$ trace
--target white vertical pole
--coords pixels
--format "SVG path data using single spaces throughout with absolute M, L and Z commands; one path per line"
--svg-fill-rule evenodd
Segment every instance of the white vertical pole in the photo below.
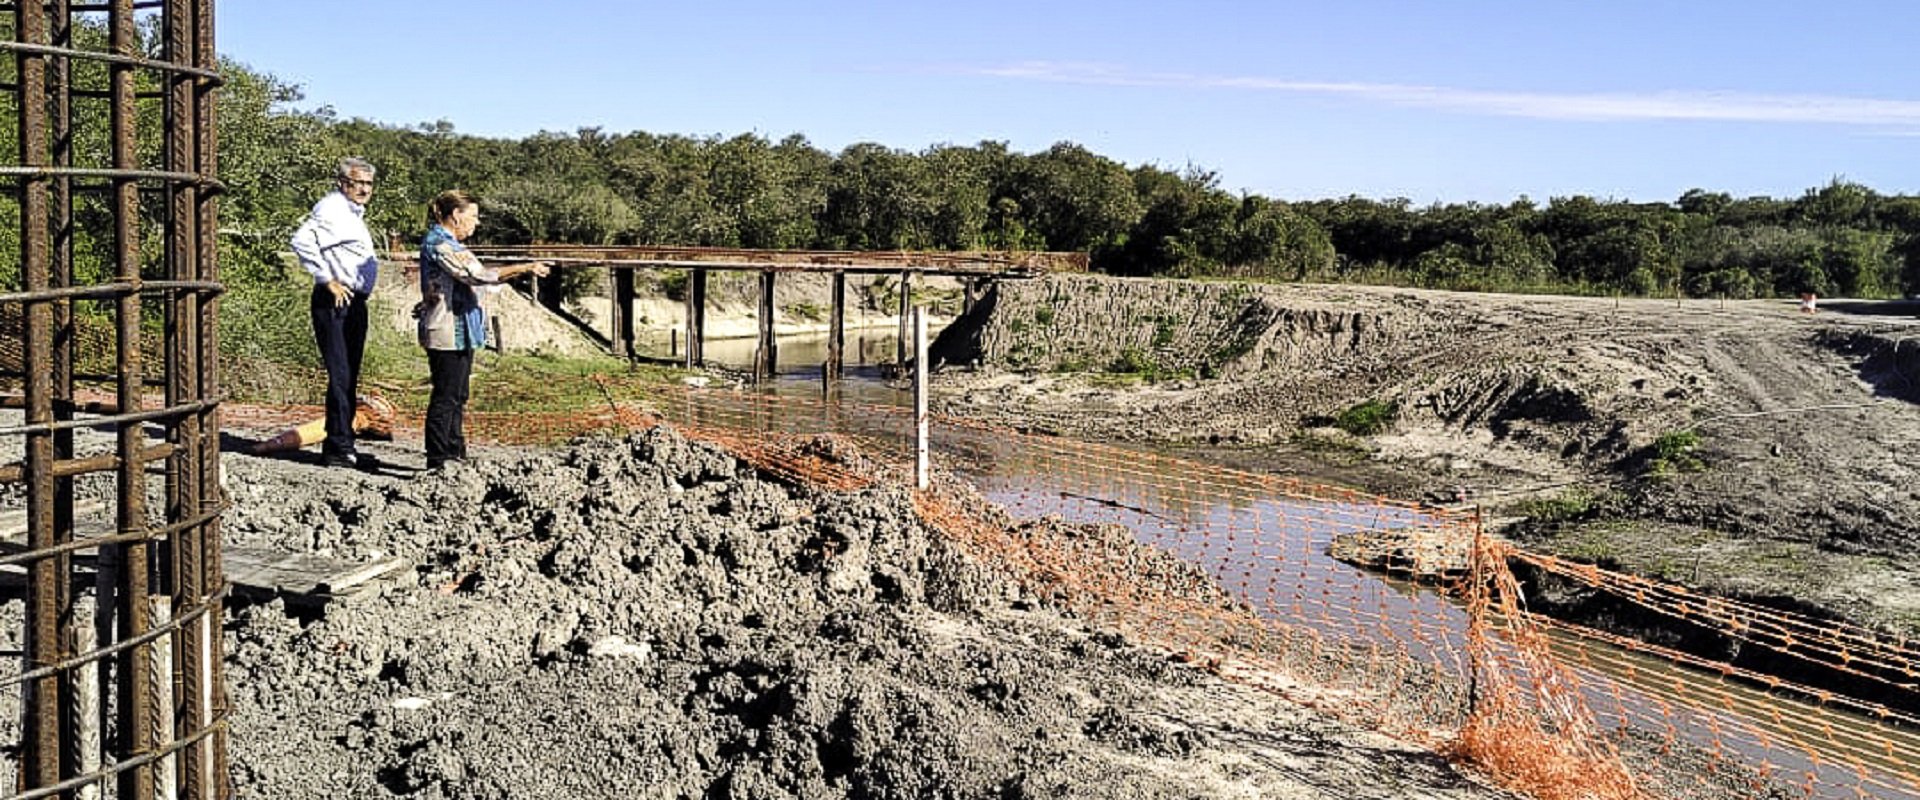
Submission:
M 925 310 L 923 306 L 915 306 L 913 310 L 914 342 L 914 375 L 916 456 L 915 479 L 917 488 L 925 490 L 929 485 L 928 419 L 928 371 L 927 336 Z
M 152 660 L 149 675 L 152 682 L 149 689 L 152 705 L 149 722 L 154 749 L 164 748 L 174 741 L 176 714 L 174 704 L 174 636 L 170 633 L 154 639 L 149 650 Z M 156 760 L 154 772 L 154 797 L 158 800 L 173 800 L 178 797 L 177 754 L 169 754 Z M 166 627 L 172 619 L 171 597 L 162 595 L 148 597 L 150 619 L 154 628 Z
M 91 773 L 100 767 L 102 748 L 102 733 L 100 695 L 101 661 L 91 660 L 77 667 L 69 677 L 71 713 L 76 729 L 70 744 L 74 751 L 76 771 L 82 774 Z M 90 652 L 98 647 L 96 623 L 98 604 L 85 596 L 76 599 L 70 637 L 74 654 Z M 102 796 L 99 784 L 88 784 L 77 789 L 74 796 L 80 800 L 97 800 Z
M 203 611 L 210 599 L 204 596 L 201 601 L 203 612 L 198 621 L 200 628 L 199 674 L 201 679 L 196 693 L 202 720 L 213 721 L 213 681 L 212 644 L 217 640 L 211 637 L 221 634 L 213 626 L 213 614 Z M 205 798 L 218 797 L 213 766 L 213 736 L 203 736 L 195 746 L 201 749 L 201 775 L 195 776 L 201 789 L 198 796 Z

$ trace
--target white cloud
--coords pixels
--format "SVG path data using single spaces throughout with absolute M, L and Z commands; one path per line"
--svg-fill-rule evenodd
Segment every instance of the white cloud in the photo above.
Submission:
M 1136 72 L 1110 65 L 1036 61 L 1000 66 L 966 68 L 965 73 L 1017 80 L 1094 85 L 1192 89 L 1224 89 L 1342 96 L 1387 104 L 1467 113 L 1562 120 L 1613 121 L 1638 120 L 1688 120 L 1800 123 L 1920 129 L 1920 101 L 1837 96 L 1691 91 L 1668 91 L 1641 93 L 1561 93 L 1475 90 L 1421 85 L 1296 81 L 1267 78 Z

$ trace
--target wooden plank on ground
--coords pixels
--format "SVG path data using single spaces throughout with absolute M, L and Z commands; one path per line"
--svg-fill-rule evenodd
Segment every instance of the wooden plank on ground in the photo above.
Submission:
M 223 549 L 224 569 L 227 577 L 237 588 L 293 595 L 336 596 L 347 594 L 375 579 L 405 567 L 406 560 L 396 557 L 388 557 L 366 562 L 358 562 L 307 553 L 292 553 L 272 548 L 231 545 Z
M 268 594 L 281 594 L 318 601 L 350 596 L 367 589 L 377 580 L 406 567 L 409 562 L 396 556 L 358 562 L 310 553 L 293 553 L 269 547 L 229 545 L 223 548 L 224 573 L 237 590 Z M 90 538 L 114 534 L 113 521 L 101 515 L 110 509 L 104 501 L 77 502 L 74 513 L 77 537 Z M 26 551 L 27 522 L 25 509 L 0 509 L 0 555 Z M 0 587 L 17 587 L 26 585 L 26 568 L 22 565 L 0 565 Z M 92 562 L 92 550 L 75 551 L 75 561 L 84 567 Z
M 77 500 L 73 507 L 74 526 L 78 535 L 83 536 L 99 535 L 102 531 L 110 533 L 114 523 L 111 518 L 109 505 L 105 500 Z M 11 553 L 25 551 L 28 533 L 28 512 L 24 507 L 0 509 L 0 553 Z

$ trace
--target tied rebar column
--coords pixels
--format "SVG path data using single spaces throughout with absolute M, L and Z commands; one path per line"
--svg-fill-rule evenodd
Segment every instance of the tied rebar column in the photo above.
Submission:
M 220 286 L 217 266 L 218 180 L 215 91 L 218 86 L 213 0 L 40 0 L 0 4 L 0 90 L 14 114 L 15 147 L 0 164 L 0 204 L 18 215 L 17 245 L 0 249 L 0 482 L 23 485 L 0 501 L 1 539 L 21 542 L 0 548 L 0 568 L 25 571 L 26 589 L 0 589 L 0 601 L 25 600 L 17 634 L 24 654 L 17 667 L 0 664 L 0 707 L 19 708 L 18 726 L 0 724 L 0 797 L 229 798 L 220 628 L 225 582 L 220 556 L 219 384 L 216 325 Z M 76 508 L 76 484 L 90 482 L 112 499 Z M 163 509 L 149 509 L 149 489 L 164 498 Z M 163 468 L 162 482 L 149 486 L 149 468 Z

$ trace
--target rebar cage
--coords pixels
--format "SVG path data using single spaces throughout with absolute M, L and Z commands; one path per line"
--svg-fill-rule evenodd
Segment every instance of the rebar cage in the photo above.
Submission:
M 15 797 L 229 797 L 220 625 L 225 587 L 220 555 L 219 385 L 216 326 L 220 288 L 217 255 L 216 57 L 213 0 L 44 0 L 1 4 L 0 102 L 11 106 L 14 159 L 0 163 L 0 216 L 17 215 L 17 235 L 0 234 L 0 428 L 0 516 L 11 517 L 0 540 L 0 620 L 18 632 L 0 645 L 21 655 L 19 670 L 0 670 L 0 759 L 16 762 L 0 782 Z

